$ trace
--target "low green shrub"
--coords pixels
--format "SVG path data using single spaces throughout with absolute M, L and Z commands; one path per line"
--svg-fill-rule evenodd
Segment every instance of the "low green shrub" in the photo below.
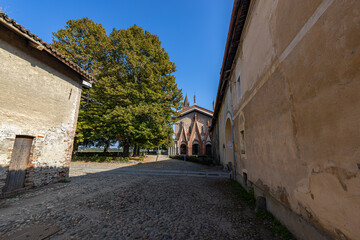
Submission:
M 145 158 L 145 156 L 140 156 L 138 160 L 141 161 L 143 161 Z
M 74 156 L 72 159 L 72 161 L 77 161 L 94 162 L 100 162 L 98 163 L 104 162 L 108 162 L 106 163 L 113 162 L 129 162 L 129 157 L 112 157 L 100 156 L 94 155 L 96 156 Z

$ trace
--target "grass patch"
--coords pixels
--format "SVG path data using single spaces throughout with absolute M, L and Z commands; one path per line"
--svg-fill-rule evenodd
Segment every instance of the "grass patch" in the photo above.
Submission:
M 278 220 L 269 212 L 265 210 L 257 210 L 256 213 L 257 220 L 258 220 L 262 221 L 267 229 L 271 231 L 274 235 L 280 239 L 286 240 L 290 240 L 295 239 L 294 237 L 285 226 L 282 225 L 279 220 Z M 236 181 L 232 180 L 229 180 L 229 186 L 231 187 L 232 191 L 236 196 L 236 198 L 240 199 L 248 205 L 251 209 L 255 210 L 256 204 L 256 200 L 254 196 L 254 189 L 251 187 L 249 187 L 249 191 L 246 191 L 241 185 L 241 184 Z
M 249 188 L 249 192 L 244 189 L 238 182 L 233 180 L 229 180 L 229 185 L 230 185 L 232 189 L 234 194 L 243 201 L 252 209 L 254 210 L 256 205 L 256 200 L 254 196 L 254 192 L 253 188 Z

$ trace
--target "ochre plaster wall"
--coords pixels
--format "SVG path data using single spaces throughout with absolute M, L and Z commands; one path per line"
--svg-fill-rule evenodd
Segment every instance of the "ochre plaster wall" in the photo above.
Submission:
M 360 43 L 360 1 L 307 0 L 303 1 L 289 0 L 273 1 L 256 1 L 248 15 L 231 76 L 232 87 L 234 132 L 235 144 L 240 146 L 240 114 L 245 116 L 245 135 L 246 157 L 241 157 L 238 146 L 235 153 L 239 180 L 245 172 L 259 195 L 263 195 L 271 198 L 270 210 L 284 223 L 291 222 L 282 209 L 288 209 L 297 216 L 324 232 L 331 237 L 339 239 L 345 237 L 356 240 L 360 235 L 360 180 L 358 164 L 360 157 Z M 225 163 L 224 151 L 226 114 L 228 109 L 229 90 L 222 103 L 218 118 L 220 162 Z M 298 225 L 289 223 L 287 227 L 301 239 L 309 239 L 312 234 Z M 241 98 L 236 95 L 236 81 L 240 75 L 241 82 Z
M 0 38 L 0 57 L 1 61 L 0 70 L 0 169 L 0 191 L 4 185 L 16 135 L 26 135 L 34 137 L 26 178 L 25 187 L 38 186 L 56 181 L 68 175 L 68 169 L 71 155 L 73 140 L 76 128 L 76 124 L 81 93 L 81 82 L 79 78 L 69 77 L 69 73 L 56 70 L 48 64 L 56 65 L 53 58 L 31 47 L 24 41 L 13 35 L 7 33 L 4 38 Z M 44 61 L 39 60 L 44 54 Z

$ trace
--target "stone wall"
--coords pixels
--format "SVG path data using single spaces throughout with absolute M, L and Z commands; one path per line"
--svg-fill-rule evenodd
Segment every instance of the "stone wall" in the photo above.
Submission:
M 25 188 L 43 185 L 60 180 L 68 175 L 68 170 L 71 157 L 73 140 L 76 128 L 76 124 L 81 93 L 81 78 L 44 51 L 40 51 L 28 45 L 27 41 L 19 37 L 1 26 L 0 31 L 0 57 L 1 61 L 0 70 L 0 171 L 0 190 L 4 187 L 16 135 L 24 135 L 34 137 L 26 175 Z
M 360 63 L 360 1 L 311 0 L 299 1 L 278 0 L 280 1 L 252 1 L 233 66 L 231 75 L 233 110 L 232 116 L 235 145 L 235 156 L 238 174 L 237 178 L 245 187 L 252 186 L 256 194 L 267 197 L 269 210 L 279 219 L 300 239 L 324 239 L 328 236 L 338 239 L 356 239 L 360 234 L 360 204 L 360 181 L 358 164 L 360 157 L 360 73 L 359 69 Z M 220 159 L 224 165 L 232 156 L 227 153 L 226 125 L 229 114 L 229 99 L 230 93 L 229 86 L 218 115 L 219 143 Z M 241 95 L 237 94 L 237 81 L 240 77 Z M 244 182 L 245 174 L 248 180 Z

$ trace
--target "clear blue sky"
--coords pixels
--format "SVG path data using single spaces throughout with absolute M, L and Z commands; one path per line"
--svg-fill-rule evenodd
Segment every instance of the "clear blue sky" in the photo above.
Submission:
M 109 34 L 113 28 L 124 29 L 135 24 L 159 36 L 163 46 L 169 54 L 171 61 L 175 62 L 177 69 L 175 75 L 178 86 L 183 90 L 184 98 L 187 93 L 191 104 L 193 104 L 193 96 L 196 92 L 198 105 L 212 110 L 212 101 L 215 100 L 226 40 L 232 10 L 233 0 L 111 0 L 70 0 L 51 1 L 37 0 L 0 0 L 0 8 L 12 18 L 48 43 L 52 43 L 52 33 L 64 27 L 67 20 L 88 17 L 96 22 L 101 23 Z

